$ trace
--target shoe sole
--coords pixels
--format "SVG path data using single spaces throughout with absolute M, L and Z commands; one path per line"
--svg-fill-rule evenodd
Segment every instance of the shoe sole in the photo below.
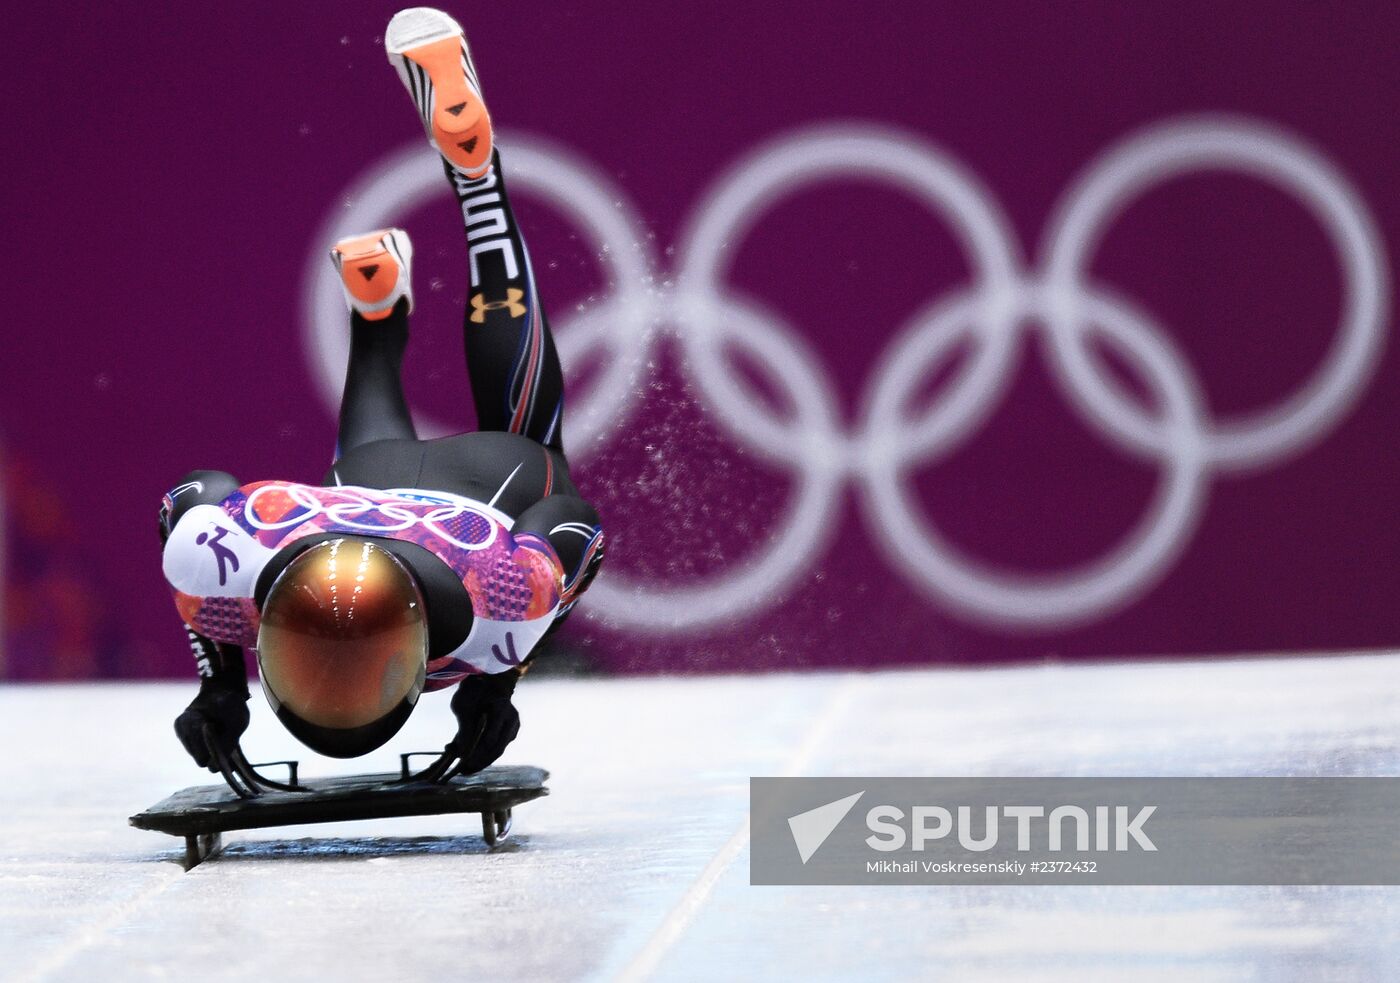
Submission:
M 397 299 L 400 278 L 406 275 L 406 261 L 393 237 L 394 230 L 380 230 L 371 233 L 342 240 L 336 243 L 331 252 L 346 291 L 357 301 L 356 307 L 365 320 L 381 320 L 389 316 Z
M 429 8 L 413 8 L 396 13 L 386 30 L 385 45 L 391 61 L 402 61 L 402 73 L 430 136 L 441 155 L 472 178 L 480 177 L 489 169 L 492 146 L 491 126 L 461 27 L 445 13 Z

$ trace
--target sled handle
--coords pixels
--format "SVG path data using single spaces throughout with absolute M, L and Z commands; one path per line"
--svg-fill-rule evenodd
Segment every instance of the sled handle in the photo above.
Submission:
M 410 766 L 410 759 L 414 757 L 429 757 L 440 758 L 443 752 L 407 752 L 400 754 L 401 762 L 401 781 L 408 781 L 412 779 L 414 775 Z
M 258 763 L 250 763 L 249 767 L 262 782 L 276 788 L 286 790 L 303 788 L 299 783 L 298 774 L 299 761 L 295 760 L 282 760 Z M 272 782 L 257 773 L 257 769 L 277 766 L 285 766 L 288 772 L 288 781 L 285 786 Z

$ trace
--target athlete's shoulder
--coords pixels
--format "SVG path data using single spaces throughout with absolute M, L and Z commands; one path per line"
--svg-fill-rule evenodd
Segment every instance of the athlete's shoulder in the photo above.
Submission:
M 223 471 L 201 469 L 189 472 L 163 495 L 159 515 L 159 521 L 162 538 L 168 537 L 177 524 L 191 509 L 201 505 L 218 505 L 239 489 L 239 481 L 232 475 Z
M 193 472 L 165 496 L 162 511 L 162 530 L 165 536 L 161 567 L 170 586 L 179 594 L 194 598 L 251 598 L 258 575 L 275 551 L 272 544 L 261 541 L 246 515 L 249 498 L 261 489 L 273 490 L 283 486 L 294 486 L 292 482 L 264 481 L 242 484 L 226 472 Z

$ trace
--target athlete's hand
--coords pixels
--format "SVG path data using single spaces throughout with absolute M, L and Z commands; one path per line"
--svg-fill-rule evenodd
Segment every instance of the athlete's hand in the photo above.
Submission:
M 247 705 L 249 694 L 244 690 L 215 685 L 206 682 L 196 697 L 174 722 L 174 729 L 179 739 L 196 764 L 213 772 L 220 771 L 215 752 L 222 752 L 227 758 L 238 746 L 239 739 L 248 726 L 250 717 Z
M 498 759 L 519 731 L 519 714 L 510 700 L 519 674 L 513 671 L 499 674 L 470 676 L 461 683 L 451 701 L 451 707 L 458 722 L 458 733 L 445 749 L 446 753 L 460 758 L 459 764 L 448 774 L 470 774 L 480 771 Z

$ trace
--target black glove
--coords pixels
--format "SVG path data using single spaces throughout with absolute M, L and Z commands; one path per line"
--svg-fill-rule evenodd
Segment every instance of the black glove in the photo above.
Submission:
M 519 716 L 510 699 L 519 677 L 517 670 L 504 673 L 470 676 L 461 683 L 451 701 L 451 708 L 458 721 L 458 733 L 444 750 L 461 758 L 452 774 L 470 774 L 480 771 L 498 759 L 519 731 Z
M 248 692 L 244 689 L 222 685 L 206 680 L 201 686 L 200 692 L 175 721 L 174 728 L 179 739 L 196 764 L 213 772 L 220 771 L 214 751 L 221 751 L 227 757 L 238 747 L 239 739 L 249 725 Z

